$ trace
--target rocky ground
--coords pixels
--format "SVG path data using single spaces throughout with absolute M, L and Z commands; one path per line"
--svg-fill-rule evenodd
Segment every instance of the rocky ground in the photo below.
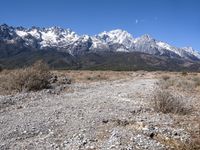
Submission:
M 12 149 L 17 150 L 25 149 L 30 150 L 34 149 L 41 150 L 45 149 L 52 150 L 58 149 L 59 150 L 120 150 L 161 150 L 170 149 L 170 145 L 167 144 L 166 140 L 171 139 L 181 141 L 187 141 L 190 137 L 190 133 L 186 129 L 176 125 L 176 116 L 170 114 L 156 113 L 151 106 L 151 98 L 158 85 L 158 79 L 150 73 L 142 74 L 129 73 L 128 77 L 123 78 L 116 80 L 99 80 L 90 82 L 76 82 L 52 89 L 48 89 L 37 92 L 19 93 L 14 95 L 0 96 L 0 150 Z M 198 129 L 198 126 L 193 126 L 194 129 Z

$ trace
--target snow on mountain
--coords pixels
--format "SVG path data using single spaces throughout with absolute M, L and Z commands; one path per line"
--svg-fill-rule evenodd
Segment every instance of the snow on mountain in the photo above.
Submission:
M 84 35 L 80 36 L 70 29 L 63 29 L 59 27 L 42 28 L 34 27 L 30 28 L 16 27 L 12 27 L 4 24 L 0 26 L 0 40 L 6 41 L 6 43 L 14 43 L 19 42 L 24 43 L 24 46 L 33 48 L 38 49 L 45 49 L 52 48 L 59 51 L 60 50 L 67 52 L 73 55 L 76 54 L 82 53 L 86 51 L 91 51 L 95 52 L 100 51 L 110 51 L 131 52 L 135 51 L 157 55 L 162 55 L 170 57 L 181 57 L 187 59 L 196 59 L 200 60 L 200 53 L 190 47 L 178 48 L 170 45 L 166 43 L 155 39 L 148 35 L 144 35 L 135 39 L 131 34 L 126 31 L 119 29 L 114 30 L 107 32 L 105 31 L 99 34 L 94 36 Z
M 193 55 L 199 59 L 200 59 L 200 53 L 192 48 L 193 47 L 183 47 L 182 49 L 187 52 Z
M 69 29 L 65 29 L 65 30 L 61 28 L 57 27 L 51 27 L 49 28 L 42 29 L 40 28 L 32 28 L 30 29 L 18 28 L 15 30 L 16 34 L 24 40 L 27 41 L 27 36 L 31 36 L 36 39 L 41 47 L 41 48 L 50 47 L 64 48 L 68 46 L 70 44 L 77 40 L 79 37 L 76 33 Z
M 99 43 L 101 42 L 102 43 L 98 45 L 104 45 L 104 48 L 106 44 L 108 48 L 109 49 L 114 51 L 127 52 L 132 49 L 133 45 L 134 38 L 133 38 L 131 34 L 126 31 L 119 29 L 115 29 L 117 30 L 113 30 L 108 32 L 105 31 L 95 36 L 100 42 L 97 42 Z
M 104 49 L 105 50 L 109 50 L 109 48 L 108 44 L 104 42 L 100 39 L 94 36 L 95 37 L 91 37 L 92 41 L 92 46 L 91 44 L 90 50 L 100 50 Z
M 108 32 L 105 31 L 97 35 L 97 38 L 101 40 L 104 43 L 111 43 L 109 42 L 114 43 L 123 44 L 126 48 L 130 48 L 132 44 L 134 39 L 133 38 L 131 34 L 126 31 L 119 29 L 115 29 L 117 30 L 113 30 Z
M 16 30 L 16 34 L 21 37 L 24 37 L 28 35 L 28 33 L 24 31 Z
M 173 49 L 173 47 L 166 43 L 160 41 L 156 43 L 158 46 L 164 49 L 171 50 Z
M 168 50 L 175 53 L 180 56 L 183 57 L 184 57 L 184 53 L 183 55 L 184 50 L 179 48 L 177 48 L 166 43 L 160 41 L 156 42 L 156 43 L 160 48 Z
M 152 54 L 156 54 L 158 51 L 158 49 L 156 49 L 156 41 L 150 36 L 146 34 L 147 35 L 144 35 L 140 37 L 134 39 L 134 47 L 135 47 L 134 51 L 136 51 Z
M 28 33 L 37 39 L 40 39 L 41 37 L 40 31 L 39 33 L 37 29 L 33 29 L 29 31 L 28 32 Z

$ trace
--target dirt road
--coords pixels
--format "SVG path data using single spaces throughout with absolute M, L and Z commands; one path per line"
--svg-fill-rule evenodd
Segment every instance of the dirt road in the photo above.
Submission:
M 111 149 L 122 150 L 142 149 L 155 150 L 166 149 L 154 136 L 155 133 L 161 133 L 166 136 L 171 134 L 175 131 L 177 131 L 179 137 L 187 137 L 186 133 L 182 131 L 180 133 L 175 129 L 170 127 L 174 120 L 168 115 L 158 114 L 153 111 L 150 105 L 151 96 L 157 85 L 156 86 L 157 79 L 140 77 L 130 78 L 113 81 L 101 81 L 89 83 L 79 83 L 71 84 L 70 87 L 74 92 L 62 92 L 59 94 L 54 94 L 50 91 L 46 90 L 39 92 L 23 93 L 12 96 L 0 96 L 0 150 L 9 149 L 29 149 L 27 150 L 35 149 L 39 150 L 48 149 L 57 149 L 76 150 L 80 149 L 85 150 L 104 150 Z

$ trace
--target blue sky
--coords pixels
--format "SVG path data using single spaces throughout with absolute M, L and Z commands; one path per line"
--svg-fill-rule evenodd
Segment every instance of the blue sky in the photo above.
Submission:
M 178 47 L 191 46 L 200 51 L 200 0 L 0 0 L 1 4 L 0 15 L 0 24 L 5 23 L 9 25 L 30 27 L 35 26 L 43 27 L 58 26 L 65 28 L 70 28 L 79 34 L 88 34 L 93 35 L 103 31 L 107 31 L 120 28 L 129 31 L 135 38 L 144 34 L 149 34 L 155 38 L 161 40 Z

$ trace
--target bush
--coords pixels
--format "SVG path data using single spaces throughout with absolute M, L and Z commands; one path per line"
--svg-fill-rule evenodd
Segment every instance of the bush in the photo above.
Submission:
M 2 66 L 0 66 L 0 72 L 4 71 L 3 70 Z
M 182 101 L 180 97 L 176 97 L 167 91 L 157 91 L 153 98 L 152 103 L 153 101 L 153 107 L 155 111 L 165 113 L 183 114 L 187 114 L 189 111 L 189 110 L 186 106 L 186 104 Z
M 178 143 L 174 142 L 172 145 L 174 150 L 200 150 L 200 140 L 198 139 L 191 139 L 190 141 L 186 142 L 176 142 Z
M 182 74 L 182 76 L 187 76 L 189 74 L 185 71 L 183 71 Z
M 168 88 L 175 90 L 180 90 L 188 92 L 194 91 L 196 87 L 198 87 L 200 84 L 200 79 L 197 78 L 199 77 L 195 77 L 190 79 L 191 78 L 181 77 L 171 77 L 170 79 L 166 80 L 162 79 L 164 80 L 160 80 L 159 85 L 161 88 L 162 89 L 170 89 Z
M 200 86 L 200 78 L 199 77 L 195 77 L 192 79 L 196 87 Z
M 50 83 L 51 76 L 48 65 L 41 61 L 39 61 L 37 62 L 31 66 L 23 69 L 20 69 L 7 73 L 4 77 L 5 80 L 3 84 L 4 88 L 5 89 L 9 91 L 15 91 L 20 92 L 25 90 L 26 91 L 35 91 L 43 89 L 49 87 Z
M 163 75 L 162 77 L 163 81 L 164 79 L 165 81 L 170 79 L 170 76 L 166 75 Z

